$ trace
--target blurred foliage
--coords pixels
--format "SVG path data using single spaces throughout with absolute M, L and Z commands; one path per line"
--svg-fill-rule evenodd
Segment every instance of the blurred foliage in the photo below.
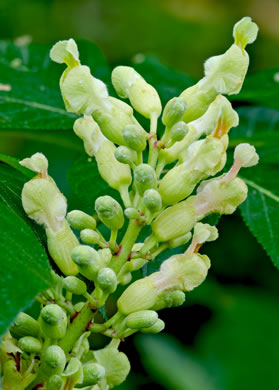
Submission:
M 260 25 L 260 34 L 256 44 L 248 49 L 251 56 L 251 67 L 242 92 L 233 100 L 240 116 L 240 126 L 232 131 L 230 149 L 240 142 L 252 142 L 258 149 L 263 165 L 241 173 L 251 188 L 249 200 L 240 208 L 245 221 L 278 266 L 278 205 L 279 121 L 278 100 L 279 27 L 278 22 L 279 2 L 275 0 L 250 0 L 229 2 L 214 0 L 118 0 L 67 0 L 0 0 L 0 38 L 14 39 L 28 34 L 36 44 L 25 47 L 19 39 L 16 46 L 6 42 L 0 44 L 0 83 L 12 85 L 11 93 L 0 92 L 0 151 L 22 159 L 37 151 L 45 153 L 50 161 L 50 172 L 68 199 L 70 208 L 79 207 L 86 211 L 93 211 L 93 200 L 108 187 L 101 180 L 96 185 L 96 172 L 93 161 L 88 160 L 82 152 L 82 144 L 70 132 L 74 117 L 65 112 L 58 88 L 58 82 L 62 68 L 50 62 L 48 56 L 49 42 L 70 37 L 93 40 L 101 50 L 86 42 L 79 43 L 82 62 L 90 66 L 94 75 L 104 80 L 113 94 L 110 82 L 110 70 L 101 51 L 111 64 L 130 63 L 152 84 L 157 88 L 164 104 L 201 76 L 203 61 L 210 56 L 224 51 L 231 42 L 231 27 L 235 21 L 245 15 L 250 15 Z M 159 315 L 166 323 L 166 333 L 171 333 L 176 337 L 139 335 L 135 340 L 136 348 L 130 338 L 121 347 L 131 356 L 133 372 L 119 390 L 136 389 L 233 390 L 276 390 L 279 386 L 279 378 L 275 368 L 278 364 L 279 274 L 269 260 L 265 252 L 243 223 L 239 212 L 232 216 L 223 218 L 219 223 L 220 236 L 217 243 L 207 244 L 202 250 L 211 257 L 212 263 L 209 279 L 200 287 L 187 296 L 185 305 L 180 308 L 163 310 Z M 10 247 L 21 253 L 20 229 L 26 229 L 28 245 L 40 256 L 40 248 L 34 244 L 34 239 L 40 232 L 20 214 L 14 212 L 12 204 L 19 204 L 20 185 L 24 172 L 16 171 L 17 161 L 1 157 L 9 166 L 1 164 L 2 178 L 13 177 L 5 211 L 1 209 L 1 224 L 11 231 L 17 225 Z M 42 278 L 34 278 L 31 295 L 19 293 L 25 287 L 21 284 L 11 297 L 18 305 L 13 307 L 3 294 L 1 300 L 8 304 L 1 311 L 1 325 L 5 325 L 47 282 L 48 267 L 39 261 Z M 16 255 L 14 264 L 7 263 L 17 277 L 19 266 L 25 281 L 30 276 L 24 273 L 23 261 L 33 261 Z M 157 269 L 164 256 L 144 270 L 149 273 Z M 10 278 L 2 279 L 2 290 L 9 288 Z M 114 302 L 109 302 L 107 310 L 112 313 Z M 8 254 L 0 247 L 3 262 Z M 140 361 L 135 352 L 135 348 L 139 351 Z M 97 340 L 99 347 L 104 340 Z M 13 62 L 16 57 L 21 61 Z

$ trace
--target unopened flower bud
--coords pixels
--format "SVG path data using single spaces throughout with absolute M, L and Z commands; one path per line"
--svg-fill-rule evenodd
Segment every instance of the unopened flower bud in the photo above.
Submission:
M 65 289 L 73 294 L 79 295 L 83 295 L 86 293 L 87 289 L 86 284 L 81 280 L 74 276 L 67 276 L 63 281 L 63 286 Z
M 52 375 L 49 380 L 47 385 L 48 390 L 63 390 L 65 383 L 61 376 L 59 375 Z
M 41 328 L 44 334 L 48 337 L 55 339 L 60 339 L 65 335 L 67 327 L 67 317 L 64 311 L 59 305 L 55 304 L 48 304 L 41 310 L 40 319 Z
M 237 177 L 231 180 L 225 180 L 225 175 L 202 182 L 197 190 L 197 195 L 195 201 L 195 206 L 200 219 L 209 214 L 215 212 L 221 214 L 232 214 L 239 205 L 246 199 L 248 190 L 246 185 L 244 181 Z
M 20 338 L 18 342 L 18 345 L 21 350 L 27 353 L 38 353 L 41 351 L 42 345 L 39 339 L 35 338 L 31 336 L 27 336 Z
M 167 103 L 164 109 L 162 117 L 162 121 L 165 126 L 169 128 L 171 128 L 173 125 L 182 120 L 187 108 L 185 100 L 181 97 L 174 97 Z
M 62 64 L 60 63 L 65 63 L 69 68 L 73 68 L 75 66 L 79 65 L 79 55 L 78 48 L 75 41 L 73 39 L 69 39 L 69 40 L 60 41 L 55 44 L 52 48 L 50 52 L 50 57 L 53 61 Z
M 243 17 L 240 21 L 235 24 L 233 30 L 233 36 L 235 40 L 235 44 L 239 46 L 240 48 L 244 50 L 247 44 L 251 44 L 252 43 L 256 40 L 258 31 L 259 29 L 256 23 L 252 22 L 251 18 L 249 17 Z
M 106 248 L 98 250 L 98 254 L 99 254 L 102 260 L 103 267 L 104 267 L 108 266 L 112 258 L 112 254 L 110 249 L 109 248 Z
M 72 251 L 71 255 L 73 260 L 78 266 L 79 270 L 82 275 L 86 277 L 90 280 L 95 280 L 99 271 L 102 266 L 102 260 L 100 256 L 96 250 L 89 246 L 85 245 L 80 245 L 75 247 Z
M 125 285 L 129 284 L 130 283 L 132 279 L 132 275 L 131 272 L 127 272 L 125 273 L 119 277 L 119 283 L 124 286 Z
M 154 235 L 158 242 L 165 241 L 169 241 L 175 238 L 183 236 L 189 232 L 193 227 L 196 222 L 197 214 L 196 208 L 194 207 L 193 202 L 195 201 L 195 197 L 191 197 L 186 200 L 168 208 L 161 213 L 155 220 L 152 224 L 152 231 Z
M 211 241 L 215 241 L 218 237 L 218 231 L 216 227 L 208 224 L 200 223 L 200 222 L 195 225 L 194 230 L 193 241 L 194 239 L 196 243 L 201 244 L 202 244 L 207 241 L 209 242 Z
M 90 229 L 85 229 L 80 232 L 80 237 L 82 241 L 86 244 L 90 244 L 92 245 L 99 244 L 101 238 L 99 233 L 94 230 Z
M 162 207 L 162 199 L 160 194 L 157 190 L 153 189 L 149 189 L 145 191 L 143 197 L 143 201 L 148 210 L 152 213 L 155 213 L 159 211 Z
M 184 245 L 191 239 L 192 235 L 191 232 L 189 232 L 184 235 L 170 240 L 169 242 L 168 240 L 168 246 L 171 248 L 178 248 L 176 247 Z
M 71 253 L 72 249 L 76 247 L 79 243 L 77 238 L 70 228 L 66 220 L 65 220 L 60 230 L 56 232 L 51 229 L 46 229 L 48 248 L 50 254 L 56 264 L 63 273 L 65 275 L 76 275 L 78 272 L 78 268 L 74 263 L 71 258 Z
M 72 228 L 79 230 L 89 229 L 93 229 L 93 231 L 96 227 L 96 221 L 94 218 L 80 210 L 73 210 L 67 214 L 67 219 Z
M 124 212 L 125 216 L 129 219 L 138 219 L 140 216 L 139 212 L 134 208 L 126 208 Z
M 114 155 L 115 153 L 115 157 L 120 163 L 127 164 L 132 164 L 136 160 L 137 156 L 134 150 L 131 149 L 125 146 L 120 146 L 115 150 Z
M 163 320 L 159 319 L 155 322 L 155 324 L 148 328 L 143 328 L 140 330 L 142 334 L 143 333 L 152 334 L 156 334 L 164 330 L 165 326 L 165 322 Z
M 45 376 L 49 377 L 53 375 L 60 375 L 63 371 L 65 367 L 66 363 L 66 357 L 64 351 L 60 347 L 56 345 L 52 345 L 47 348 L 42 356 L 41 369 Z
M 48 166 L 48 161 L 45 156 L 41 153 L 34 153 L 30 158 L 26 158 L 21 161 L 20 162 L 21 165 L 31 170 L 40 174 L 45 174 L 43 173 L 47 172 Z
M 135 118 L 133 116 L 133 109 L 127 104 L 115 98 L 109 97 L 109 101 L 111 105 L 111 110 L 106 110 L 102 109 L 94 111 L 93 115 L 95 120 L 99 125 L 101 129 L 103 134 L 111 141 L 116 144 L 121 145 L 125 145 L 125 142 L 122 136 L 122 132 L 124 127 L 132 124 L 135 122 Z
M 146 134 L 144 130 L 140 127 L 139 126 L 134 124 L 126 125 L 123 129 L 122 135 L 128 147 L 138 152 L 142 152 L 146 147 Z
M 146 164 L 139 164 L 134 171 L 134 183 L 136 187 L 137 190 L 142 197 L 144 193 L 144 192 L 149 189 L 156 189 L 157 185 L 157 179 L 156 174 L 154 170 L 150 165 Z
M 158 314 L 154 311 L 150 310 L 141 310 L 143 311 L 138 311 L 130 314 L 127 316 L 126 323 L 127 327 L 128 327 L 132 329 L 138 329 L 152 327 L 150 326 L 154 325 L 158 318 Z
M 30 336 L 36 337 L 39 335 L 40 329 L 38 321 L 29 315 L 23 312 L 19 313 L 10 329 L 12 333 L 13 335 L 14 333 L 17 337 Z
M 95 209 L 100 220 L 111 230 L 117 230 L 121 229 L 124 223 L 124 218 L 123 211 L 120 205 L 116 200 L 109 196 L 103 196 L 96 199 L 95 204 Z
M 189 130 L 189 129 L 188 125 L 184 122 L 183 121 L 179 121 L 172 126 L 170 130 L 170 138 L 173 143 L 177 142 L 182 141 L 187 134 Z
M 77 383 L 76 388 L 83 388 L 87 386 L 92 386 L 96 384 L 102 380 L 105 376 L 106 372 L 104 367 L 101 365 L 97 363 L 88 363 L 83 366 L 83 380 L 82 384 L 78 384 Z
M 149 309 L 153 307 L 156 301 L 157 296 L 159 292 L 158 291 L 153 281 L 153 277 L 151 278 L 153 274 L 143 279 L 140 279 L 131 284 L 122 294 L 118 300 L 117 303 L 118 308 L 121 313 L 127 315 L 136 312 Z
M 116 148 L 114 144 L 108 140 L 105 140 L 102 144 L 102 146 L 97 152 L 95 156 L 97 163 L 99 172 L 101 176 L 109 185 L 111 187 L 115 189 L 121 193 L 122 188 L 127 188 L 131 183 L 132 179 L 130 167 L 126 164 L 119 163 L 114 155 Z
M 127 357 L 123 352 L 119 352 L 116 348 L 111 347 L 111 349 L 109 345 L 105 348 L 94 352 L 94 356 L 98 364 L 99 364 L 105 368 L 105 379 L 109 388 L 112 388 L 121 384 L 126 378 L 130 370 L 130 365 L 129 361 Z
M 125 66 L 118 66 L 113 70 L 112 75 L 112 82 L 116 90 L 120 97 L 128 97 L 133 107 L 142 115 L 150 119 L 152 115 L 156 115 L 158 118 L 162 109 L 160 99 L 157 92 L 154 87 L 147 83 L 133 68 Z
M 205 255 L 195 254 L 185 254 L 175 255 L 170 258 L 161 264 L 160 270 L 154 277 L 154 282 L 161 291 L 174 289 L 172 290 L 190 291 L 201 284 L 203 282 L 207 275 L 208 270 L 210 266 L 210 259 Z
M 114 271 L 110 268 L 103 268 L 99 271 L 96 282 L 99 287 L 103 290 L 108 293 L 111 293 L 115 291 L 117 286 L 117 277 Z
M 104 135 L 102 134 L 100 129 L 98 125 L 91 116 L 86 115 L 81 118 L 78 118 L 74 123 L 73 129 L 76 135 L 82 140 L 84 144 L 84 148 L 86 152 L 89 156 L 95 156 L 105 139 Z
M 188 148 L 187 155 L 185 162 L 172 168 L 163 178 L 160 182 L 159 189 L 163 202 L 168 205 L 174 204 L 184 199 L 191 194 L 198 182 L 207 177 L 215 175 L 220 170 L 223 168 L 226 161 L 226 150 L 228 143 L 228 138 L 225 134 L 221 139 L 209 136 L 202 140 L 196 141 Z
M 256 151 L 255 147 L 247 143 L 243 143 L 238 145 L 237 145 L 234 152 L 234 159 L 243 167 L 249 167 L 253 166 L 257 164 L 259 160 L 259 157 Z

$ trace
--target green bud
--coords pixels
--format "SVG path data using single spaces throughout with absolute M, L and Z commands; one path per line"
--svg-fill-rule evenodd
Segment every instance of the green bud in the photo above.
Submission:
M 79 230 L 89 229 L 93 229 L 93 231 L 96 227 L 96 221 L 94 218 L 87 214 L 79 210 L 73 210 L 67 214 L 67 219 L 72 228 Z
M 76 135 L 82 140 L 84 144 L 84 148 L 86 152 L 89 156 L 95 156 L 98 150 L 102 145 L 105 139 L 106 139 L 102 133 L 98 125 L 91 116 L 86 115 L 81 118 L 78 118 L 74 123 L 73 129 Z
M 54 339 L 58 339 L 63 338 L 65 334 L 67 329 L 67 317 L 64 311 L 59 305 L 55 304 L 47 304 L 41 311 L 40 318 L 40 322 L 41 328 L 44 334 L 48 337 Z
M 143 328 L 139 331 L 143 332 L 141 333 L 156 334 L 160 332 L 165 328 L 165 324 L 163 320 L 159 319 L 152 325 L 153 326 L 147 328 Z
M 178 291 L 173 291 L 169 292 L 169 297 L 172 301 L 172 307 L 177 307 L 182 305 L 185 301 L 185 293 L 181 291 L 177 290 Z
M 234 25 L 233 32 L 233 36 L 235 40 L 235 44 L 239 46 L 242 50 L 244 50 L 247 44 L 251 44 L 252 43 L 256 40 L 258 31 L 259 29 L 255 22 L 253 23 L 250 17 L 244 17 L 238 22 Z
M 10 329 L 11 333 L 16 335 L 17 337 L 30 336 L 36 337 L 39 335 L 40 329 L 38 321 L 33 318 L 29 315 L 23 312 L 19 313 Z
M 96 199 L 95 204 L 95 209 L 99 218 L 109 229 L 113 230 L 117 230 L 121 229 L 124 223 L 124 217 L 122 209 L 120 205 L 116 200 L 109 196 L 103 196 Z
M 65 278 L 63 282 L 63 286 L 65 289 L 73 294 L 79 295 L 83 295 L 86 293 L 87 289 L 86 284 L 81 280 L 74 276 L 69 276 Z
M 76 275 L 78 272 L 78 268 L 74 263 L 71 258 L 71 253 L 73 249 L 80 243 L 70 228 L 66 220 L 65 220 L 61 229 L 56 232 L 51 229 L 46 229 L 48 248 L 50 254 L 52 258 L 64 275 Z
M 184 235 L 173 239 L 169 241 L 168 242 L 168 246 L 171 248 L 175 248 L 179 246 L 185 245 L 191 238 L 192 236 L 191 232 L 189 232 Z
M 113 70 L 112 75 L 112 81 L 113 85 L 120 97 L 129 97 L 131 103 L 135 110 L 145 117 L 150 119 L 152 115 L 156 115 L 158 118 L 162 109 L 160 99 L 157 92 L 154 87 L 147 83 L 133 68 L 125 66 L 118 66 Z
M 125 145 L 125 142 L 122 136 L 122 132 L 124 127 L 134 123 L 135 119 L 133 116 L 133 110 L 130 106 L 123 102 L 115 98 L 109 97 L 109 101 L 111 105 L 111 110 L 106 110 L 102 109 L 94 111 L 93 115 L 95 120 L 99 125 L 101 129 L 103 134 L 111 141 L 119 145 Z
M 105 368 L 101 365 L 97 363 L 88 363 L 83 366 L 83 380 L 82 384 L 78 385 L 75 386 L 78 388 L 83 388 L 87 386 L 92 386 L 96 384 L 102 380 L 105 376 L 106 372 L 105 373 Z
M 128 327 L 132 329 L 138 329 L 152 327 L 150 326 L 154 325 L 158 318 L 158 314 L 154 311 L 150 310 L 141 310 L 143 311 L 138 311 L 130 314 L 127 316 L 126 323 L 127 327 Z
M 117 287 L 117 277 L 114 271 L 110 268 L 103 268 L 99 271 L 96 282 L 101 289 L 108 293 L 111 293 L 115 291 Z
M 234 160 L 238 162 L 242 167 L 249 167 L 253 166 L 257 164 L 259 160 L 259 157 L 256 151 L 255 147 L 247 143 L 244 143 L 237 145 L 234 152 Z
M 119 146 L 115 151 L 115 157 L 120 163 L 127 164 L 132 164 L 136 160 L 137 156 L 134 150 L 131 149 L 125 146 Z
M 209 106 L 214 100 L 218 94 L 215 88 L 212 88 L 208 90 L 205 90 L 201 87 L 200 82 L 193 86 L 189 87 L 184 91 L 180 95 L 184 100 L 187 106 L 187 109 L 183 117 L 183 121 L 187 123 L 191 122 L 195 120 L 204 114 L 207 110 Z
M 84 276 L 91 280 L 95 280 L 99 271 L 102 266 L 102 260 L 100 256 L 96 250 L 89 246 L 85 245 L 80 245 L 75 247 L 72 251 L 71 255 L 74 262 L 78 265 L 80 273 Z
M 176 123 L 171 127 L 170 133 L 170 137 L 173 143 L 177 142 L 182 141 L 188 132 L 189 131 L 189 127 L 188 126 L 185 122 L 181 121 Z
M 162 199 L 160 194 L 157 190 L 153 189 L 149 189 L 145 191 L 143 197 L 143 201 L 145 205 L 150 212 L 155 213 L 161 210 L 162 206 Z
M 162 121 L 165 126 L 169 128 L 171 128 L 171 127 L 182 119 L 186 111 L 187 106 L 185 100 L 181 97 L 174 97 L 167 103 L 164 109 L 162 117 Z
M 56 345 L 52 345 L 47 348 L 42 356 L 41 369 L 45 376 L 49 377 L 53 375 L 60 375 L 63 371 L 65 367 L 66 363 L 66 357 L 64 352 L 60 347 Z
M 197 190 L 197 195 L 195 201 L 195 205 L 198 215 L 199 220 L 209 213 L 232 214 L 239 205 L 246 199 L 248 190 L 246 185 L 244 181 L 239 178 L 235 178 L 231 180 L 225 180 L 225 175 L 220 175 L 222 176 L 216 178 L 205 181 L 201 183 Z
M 141 152 L 145 150 L 146 146 L 146 133 L 142 128 L 137 125 L 133 124 L 128 124 L 130 125 L 126 125 L 123 129 L 122 135 L 124 140 L 129 148 L 138 152 Z
M 124 212 L 125 216 L 129 219 L 138 219 L 140 216 L 139 212 L 134 208 L 126 208 Z
M 61 377 L 62 376 L 56 375 L 52 375 L 49 380 L 47 385 L 48 390 L 63 390 L 65 382 L 64 381 Z
M 95 155 L 98 167 L 99 172 L 101 176 L 109 185 L 111 187 L 121 192 L 121 187 L 125 186 L 128 187 L 131 183 L 132 180 L 130 167 L 126 164 L 123 164 L 117 161 L 114 154 L 116 149 L 115 145 L 111 142 L 109 140 L 105 140 L 100 148 Z
M 152 231 L 154 235 L 158 242 L 164 241 L 168 241 L 185 235 L 192 230 L 197 219 L 197 211 L 193 204 L 195 200 L 195 197 L 191 197 L 186 200 L 168 208 L 165 210 L 156 218 L 152 224 Z
M 102 263 L 104 267 L 108 266 L 112 258 L 112 254 L 110 249 L 109 248 L 106 248 L 98 250 L 98 254 L 99 254 L 102 260 Z
M 55 44 L 52 48 L 50 52 L 50 56 L 51 60 L 60 64 L 65 63 L 69 68 L 73 68 L 75 66 L 79 65 L 79 55 L 78 48 L 75 41 L 73 39 L 69 39 L 69 40 L 60 41 Z
M 127 272 L 125 273 L 119 277 L 118 276 L 119 282 L 122 285 L 126 285 L 130 283 L 132 279 L 132 275 L 131 272 Z
M 26 158 L 19 162 L 20 164 L 21 165 L 39 174 L 43 175 L 47 173 L 48 165 L 48 161 L 45 156 L 41 153 L 36 153 L 32 155 L 31 158 Z
M 144 192 L 149 189 L 156 189 L 157 187 L 157 179 L 156 174 L 154 170 L 150 165 L 146 164 L 139 164 L 134 171 L 134 183 L 136 187 L 137 190 L 142 197 L 144 193 Z
M 27 336 L 20 338 L 18 342 L 18 345 L 20 349 L 27 353 L 38 353 L 41 351 L 42 345 L 40 341 L 40 340 L 31 336 Z
M 130 365 L 129 361 L 127 357 L 123 352 L 119 352 L 116 348 L 112 348 L 108 347 L 94 352 L 94 355 L 97 362 L 99 364 L 105 368 L 105 377 L 108 387 L 108 388 L 112 388 L 121 384 L 126 378 L 130 370 Z
M 153 307 L 156 301 L 157 296 L 159 292 L 158 291 L 153 281 L 153 277 L 151 278 L 153 274 L 148 277 L 143 278 L 138 280 L 133 283 L 125 290 L 117 301 L 117 305 L 120 313 L 127 315 L 136 312 L 149 309 Z
M 101 237 L 99 233 L 94 230 L 90 229 L 85 229 L 80 232 L 80 237 L 82 241 L 86 244 L 90 244 L 92 245 L 99 244 Z

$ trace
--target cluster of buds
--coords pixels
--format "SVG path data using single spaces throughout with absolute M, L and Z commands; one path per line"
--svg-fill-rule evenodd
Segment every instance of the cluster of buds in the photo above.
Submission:
M 229 129 L 238 125 L 238 116 L 225 96 L 239 93 L 250 61 L 245 46 L 256 39 L 258 27 L 246 16 L 233 27 L 234 44 L 223 54 L 205 61 L 205 75 L 199 82 L 168 102 L 163 110 L 158 93 L 132 67 L 118 66 L 112 71 L 112 83 L 120 98 L 129 99 L 130 104 L 109 95 L 105 84 L 91 75 L 89 67 L 80 64 L 78 48 L 73 39 L 59 42 L 50 51 L 51 60 L 68 66 L 59 80 L 66 111 L 81 115 L 73 125 L 74 133 L 83 141 L 85 151 L 90 158 L 95 158 L 100 175 L 109 186 L 119 192 L 122 204 L 110 196 L 104 195 L 95 200 L 93 216 L 79 210 L 67 211 L 66 199 L 48 174 L 48 160 L 39 152 L 21 161 L 22 165 L 35 172 L 36 176 L 24 185 L 22 193 L 22 204 L 27 215 L 45 228 L 49 254 L 56 265 L 52 286 L 36 298 L 42 304 L 39 318 L 35 319 L 24 313 L 19 314 L 3 341 L 0 357 L 3 369 L 3 389 L 33 389 L 67 390 L 79 388 L 99 390 L 111 389 L 124 381 L 130 369 L 129 361 L 126 355 L 118 350 L 121 340 L 136 332 L 158 333 L 166 326 L 158 316 L 158 310 L 183 305 L 185 293 L 200 285 L 206 279 L 211 259 L 199 253 L 202 243 L 218 239 L 218 229 L 200 221 L 210 213 L 231 214 L 247 198 L 247 188 L 243 180 L 237 177 L 239 170 L 257 164 L 258 156 L 254 147 L 248 144 L 240 144 L 235 148 L 233 165 L 229 171 L 214 177 L 226 165 Z M 159 271 L 131 283 L 134 273 L 167 249 L 181 247 L 181 252 L 163 262 Z M 115 292 L 119 284 L 128 285 L 118 300 L 115 314 L 102 323 L 96 315 L 104 306 L 109 295 Z M 102 350 L 92 350 L 88 337 L 100 332 L 112 340 Z M 151 234 L 142 242 L 136 242 L 143 225 L 151 225 Z M 135 117 L 133 109 L 150 121 L 150 130 L 144 129 Z M 161 137 L 157 137 L 157 123 L 161 114 L 165 131 Z M 122 239 L 118 240 L 118 233 L 125 225 L 126 218 L 128 225 Z M 106 226 L 105 234 L 97 227 L 102 224 Z

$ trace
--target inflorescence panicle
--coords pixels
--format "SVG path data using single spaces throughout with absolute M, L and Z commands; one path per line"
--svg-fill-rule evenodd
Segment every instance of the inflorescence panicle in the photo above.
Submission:
M 204 65 L 204 78 L 169 101 L 163 109 L 157 90 L 130 66 L 117 66 L 112 73 L 112 83 L 121 100 L 110 96 L 104 83 L 92 75 L 88 67 L 80 63 L 78 47 L 73 39 L 56 43 L 50 53 L 51 60 L 67 66 L 60 79 L 60 87 L 66 110 L 81 116 L 74 123 L 73 130 L 83 143 L 86 155 L 95 158 L 100 176 L 112 188 L 120 193 L 121 203 L 106 194 L 96 199 L 94 217 L 80 210 L 67 211 L 67 201 L 48 173 L 48 160 L 40 152 L 21 161 L 22 165 L 36 173 L 35 177 L 24 185 L 22 193 L 22 204 L 27 215 L 45 228 L 49 254 L 61 273 L 53 272 L 53 285 L 36 298 L 42 304 L 39 318 L 35 319 L 21 312 L 3 340 L 0 357 L 3 364 L 3 389 L 69 389 L 79 388 L 101 390 L 113 388 L 124 381 L 131 369 L 127 355 L 119 351 L 120 341 L 136 332 L 157 333 L 164 329 L 164 323 L 158 316 L 158 311 L 164 308 L 182 305 L 185 299 L 185 293 L 200 285 L 206 277 L 210 266 L 210 259 L 199 252 L 203 243 L 218 239 L 218 229 L 201 221 L 210 213 L 231 214 L 247 198 L 247 187 L 243 180 L 237 176 L 240 169 L 257 165 L 258 156 L 254 147 L 244 142 L 235 148 L 233 165 L 227 172 L 221 173 L 226 164 L 230 129 L 238 125 L 238 114 L 225 96 L 240 92 L 250 59 L 244 47 L 256 39 L 258 28 L 249 17 L 245 17 L 233 27 L 234 42 L 225 53 L 208 59 Z M 163 251 L 183 246 L 183 250 L 164 261 L 157 272 L 132 282 L 134 272 L 153 260 Z M 96 321 L 96 314 L 119 284 L 128 285 L 118 300 L 115 315 L 101 323 Z M 111 339 L 106 347 L 96 351 L 91 349 L 88 339 L 89 334 L 100 333 Z M 137 240 L 144 225 L 151 225 L 151 233 L 142 243 Z M 144 129 L 134 115 L 135 111 L 150 121 L 150 129 Z M 157 134 L 157 123 L 160 118 L 166 129 L 160 138 Z M 105 238 L 98 227 L 103 223 L 110 232 L 109 238 Z M 124 226 L 128 226 L 120 241 L 119 232 Z M 74 231 L 79 231 L 80 241 Z

